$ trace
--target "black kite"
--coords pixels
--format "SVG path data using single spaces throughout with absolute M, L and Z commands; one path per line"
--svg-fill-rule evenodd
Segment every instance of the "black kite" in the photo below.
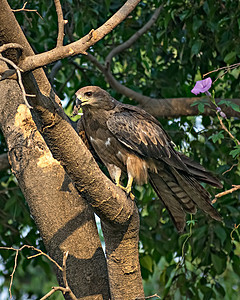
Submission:
M 112 179 L 129 194 L 131 190 L 133 180 L 139 185 L 150 182 L 155 191 L 168 210 L 178 230 L 183 231 L 185 224 L 185 212 L 195 214 L 198 207 L 217 221 L 222 219 L 211 204 L 210 196 L 208 192 L 201 186 L 199 182 L 204 182 L 219 188 L 222 187 L 221 183 L 198 163 L 194 162 L 184 155 L 176 151 L 171 140 L 158 121 L 144 110 L 134 106 L 123 104 L 111 97 L 107 92 L 96 86 L 88 86 L 78 90 L 76 94 L 77 99 L 77 108 L 82 107 L 83 113 L 83 125 L 88 141 L 91 145 L 100 159 L 107 168 Z M 122 171 L 128 175 L 128 180 L 127 187 L 123 188 L 120 184 Z

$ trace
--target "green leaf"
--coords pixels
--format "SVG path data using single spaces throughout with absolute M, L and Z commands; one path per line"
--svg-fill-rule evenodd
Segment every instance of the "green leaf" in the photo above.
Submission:
M 237 52 L 233 51 L 229 53 L 224 57 L 224 62 L 228 64 L 231 64 L 235 61 L 236 57 L 236 53 Z
M 205 107 L 204 103 L 199 103 L 198 105 L 198 109 L 200 113 L 203 113 L 204 111 L 204 107 Z
M 215 134 L 211 135 L 208 139 L 212 139 L 213 143 L 217 143 L 215 142 L 219 141 L 224 138 L 223 131 L 222 129 L 221 131 Z
M 192 46 L 191 50 L 192 56 L 197 55 L 200 51 L 203 41 L 201 40 L 197 40 L 197 42 L 196 40 Z
M 226 240 L 227 236 L 226 232 L 222 226 L 218 225 L 217 225 L 214 227 L 214 231 L 217 237 L 221 240 L 221 241 L 222 246 L 225 240 Z
M 235 255 L 234 255 L 232 259 L 232 267 L 234 272 L 240 277 L 240 257 Z
M 196 32 L 201 26 L 203 22 L 199 18 L 198 16 L 194 16 L 193 19 L 193 23 L 192 28 L 194 33 L 196 33 Z
M 240 256 L 240 242 L 239 242 L 235 240 L 233 242 L 234 246 L 235 244 L 234 254 Z
M 218 282 L 215 284 L 215 288 L 218 293 L 222 295 L 221 296 L 225 297 L 226 293 L 222 285 L 221 286 Z
M 234 158 L 239 155 L 240 155 L 240 146 L 238 145 L 237 145 L 234 147 L 235 149 L 229 152 L 231 153 L 228 154 L 232 155 L 233 159 Z
M 226 257 L 224 256 L 220 253 L 218 255 L 216 254 L 211 253 L 211 257 L 214 269 L 215 269 L 217 274 L 219 275 L 223 273 L 225 271 L 226 267 Z
M 140 262 L 143 267 L 152 273 L 153 269 L 152 270 L 153 264 L 153 262 L 151 256 L 147 255 L 144 255 L 146 256 L 140 258 Z
M 204 286 L 200 286 L 201 291 L 204 295 L 204 299 L 203 297 L 204 300 L 208 300 L 212 299 L 213 291 L 211 288 L 203 285 Z
M 221 100 L 218 104 L 218 105 L 222 105 L 223 104 L 227 106 L 232 108 L 234 110 L 238 112 L 240 112 L 240 108 L 238 104 L 237 106 L 237 104 L 227 100 Z

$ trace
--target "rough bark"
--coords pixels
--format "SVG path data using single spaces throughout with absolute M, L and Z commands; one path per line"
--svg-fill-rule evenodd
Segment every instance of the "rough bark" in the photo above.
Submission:
M 78 193 L 74 185 L 70 181 L 69 177 L 59 163 L 53 159 L 49 150 L 41 138 L 40 146 L 44 144 L 44 151 L 47 151 L 46 157 L 49 158 L 49 163 L 54 164 L 54 169 L 44 173 L 46 175 L 41 177 L 42 171 L 38 167 L 33 173 L 33 168 L 36 162 L 32 161 L 33 166 L 24 166 L 24 161 L 21 161 L 20 167 L 26 172 L 24 177 L 21 172 L 16 176 L 23 189 L 24 194 L 49 254 L 61 265 L 63 253 L 66 249 L 71 249 L 69 257 L 67 261 L 67 265 L 70 271 L 68 272 L 69 284 L 76 296 L 83 299 L 88 299 L 89 295 L 95 295 L 97 300 L 99 294 L 99 299 L 109 299 L 109 290 L 106 265 L 106 261 L 102 249 L 95 223 L 95 219 L 92 211 L 86 202 Z M 34 54 L 14 16 L 7 2 L 0 0 L 0 20 L 1 25 L 0 38 L 0 43 L 2 44 L 14 41 L 22 45 L 26 56 Z M 25 81 L 30 81 L 29 77 L 38 83 L 38 87 L 44 95 L 48 95 L 51 91 L 51 87 L 42 69 L 34 70 L 34 75 L 30 74 L 26 76 Z M 1 101 L 1 108 L 5 111 L 13 109 L 13 105 L 18 105 L 13 101 L 18 101 L 23 98 L 21 94 L 14 98 L 9 97 L 4 98 L 7 94 L 0 93 L 5 102 Z M 12 86 L 10 89 L 13 94 L 15 88 L 18 88 L 18 84 L 12 80 L 8 81 Z M 56 270 L 60 283 L 62 283 L 62 274 Z M 25 187 L 32 187 L 26 195 L 24 186 Z M 45 96 L 46 103 L 51 100 Z M 14 60 L 14 51 L 10 57 Z M 64 247 L 59 247 L 64 240 Z M 65 193 L 61 192 L 62 187 L 64 187 Z M 83 241 L 81 244 L 75 241 Z M 50 221 L 52 227 L 48 226 Z M 83 274 L 78 277 L 77 274 Z M 11 167 L 15 170 L 15 166 Z
M 0 156 L 0 171 L 4 170 L 9 168 L 10 166 L 8 158 L 8 154 L 6 153 L 2 154 Z
M 54 159 L 38 130 L 27 107 L 23 104 L 22 95 L 17 82 L 12 80 L 0 81 L 0 124 L 8 146 L 11 166 L 30 208 L 33 217 L 39 229 L 45 245 L 51 257 L 61 265 L 64 251 L 69 251 L 69 256 L 67 262 L 67 276 L 69 284 L 76 297 L 80 299 L 89 299 L 93 296 L 97 299 L 108 299 L 108 289 L 107 270 L 92 211 L 83 199 L 78 194 L 72 182 L 58 161 Z M 62 285 L 62 278 L 60 270 L 56 270 L 60 282 Z
M 65 168 L 66 172 L 73 181 L 81 196 L 90 204 L 92 208 L 100 217 L 104 224 L 104 233 L 108 263 L 108 272 L 110 276 L 111 295 L 112 299 L 134 299 L 144 297 L 138 257 L 138 233 L 139 229 L 138 214 L 136 206 L 132 200 L 126 197 L 125 193 L 114 185 L 99 169 L 91 154 L 70 124 L 61 107 L 54 101 L 55 96 L 42 70 L 41 69 L 24 75 L 24 83 L 27 93 L 37 95 L 32 100 L 30 104 L 34 106 L 33 116 L 47 144 L 53 155 L 61 164 Z M 6 1 L 1 0 L 0 13 L 1 26 L 3 29 L 0 34 L 0 42 L 5 43 L 17 42 L 22 45 L 24 49 L 24 55 L 33 55 L 31 49 L 14 17 L 10 11 Z M 38 197 L 46 193 L 49 198 L 51 198 L 51 193 L 47 187 L 43 189 L 40 179 L 33 176 L 27 182 L 21 165 L 20 164 L 19 181 L 23 180 L 21 186 L 24 191 L 28 191 L 31 187 L 33 194 L 35 187 L 38 192 Z M 43 206 L 35 210 L 37 224 L 48 223 L 48 218 L 44 218 L 45 210 Z M 71 275 L 77 281 L 87 266 L 83 262 L 82 269 L 78 274 L 72 271 Z M 78 220 L 85 224 L 86 219 L 84 214 L 80 214 L 79 219 L 72 220 L 72 225 L 77 227 Z M 68 230 L 62 225 L 61 242 L 67 234 L 68 236 Z M 94 259 L 95 265 L 91 271 L 95 274 L 96 268 L 102 268 Z M 55 217 L 58 212 L 53 205 L 50 208 Z M 76 240 L 70 240 L 76 245 L 73 247 L 81 251 Z M 83 237 L 89 237 L 92 233 L 82 231 Z M 33 202 L 26 192 L 25 195 L 31 206 Z M 106 275 L 104 265 L 101 273 Z M 92 286 L 92 292 L 99 288 Z M 39 156 L 33 156 L 34 159 L 35 163 Z M 98 287 L 99 281 L 95 281 L 95 285 Z M 64 209 L 70 208 L 65 204 Z M 108 289 L 105 284 L 105 293 Z M 41 205 L 45 204 L 41 200 Z M 16 106 L 15 111 L 19 110 Z M 54 220 L 54 217 L 49 220 Z

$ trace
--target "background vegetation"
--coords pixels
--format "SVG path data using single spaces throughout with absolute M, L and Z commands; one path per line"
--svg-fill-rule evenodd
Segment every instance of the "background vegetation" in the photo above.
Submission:
M 155 196 L 150 186 L 136 187 L 135 191 L 141 216 L 140 247 L 140 259 L 146 294 L 151 295 L 156 293 L 165 299 L 239 299 L 240 287 L 240 235 L 237 227 L 240 222 L 240 198 L 239 191 L 219 198 L 215 205 L 223 217 L 223 224 L 211 220 L 201 212 L 188 218 L 186 233 L 180 235 L 176 232 L 167 212 Z M 215 69 L 238 62 L 240 57 L 240 2 L 232 0 L 219 1 L 213 0 L 164 0 L 164 6 L 156 23 L 130 48 L 113 58 L 112 72 L 117 80 L 128 87 L 147 96 L 158 98 L 192 97 L 191 91 L 196 81 L 201 79 L 202 74 Z M 159 119 L 179 149 L 193 158 L 218 175 L 224 185 L 224 190 L 230 189 L 232 184 L 240 184 L 239 148 L 233 148 L 237 145 L 222 128 L 217 116 L 186 116 L 173 119 Z M 19 247 L 26 244 L 45 250 L 27 206 L 15 179 L 10 170 L 0 171 L 0 246 L 10 246 Z M 84 85 L 97 85 L 107 90 L 116 98 L 126 103 L 138 104 L 111 89 L 100 71 L 85 56 L 81 55 L 61 61 L 45 68 L 56 92 L 63 101 L 67 115 L 72 113 L 74 92 Z M 116 0 L 95 1 L 67 0 L 62 2 L 64 17 L 68 22 L 66 29 L 65 42 L 82 37 L 92 29 L 98 27 L 123 4 Z M 55 277 L 51 270 L 51 264 L 42 256 L 27 261 L 26 256 L 32 253 L 30 249 L 25 249 L 19 255 L 12 291 L 15 299 L 37 299 L 44 295 L 55 284 Z M 28 1 L 27 8 L 36 9 L 39 14 L 35 12 L 14 12 L 35 52 L 40 53 L 55 47 L 57 32 L 57 17 L 53 1 L 36 1 Z M 89 51 L 102 64 L 109 52 L 115 47 L 128 39 L 147 22 L 162 1 L 141 1 L 130 17 Z M 214 83 L 215 97 L 226 99 L 238 98 L 240 90 L 239 79 L 240 68 L 234 68 Z M 14 263 L 15 253 L 6 250 L 0 252 L 0 284 L 4 291 L 1 297 L 5 297 Z M 240 124 L 238 118 L 227 117 L 225 124 L 236 138 L 240 139 Z M 7 148 L 2 135 L 0 135 L 0 153 L 7 153 Z M 10 4 L 13 9 L 21 8 L 24 2 L 11 0 Z M 219 72 L 210 74 L 213 80 L 223 73 Z M 213 196 L 219 191 L 207 187 Z M 63 299 L 55 293 L 52 299 Z M 199 115 L 204 110 L 201 103 Z M 239 106 L 235 106 L 235 111 L 240 111 Z M 233 149 L 237 150 L 230 154 Z

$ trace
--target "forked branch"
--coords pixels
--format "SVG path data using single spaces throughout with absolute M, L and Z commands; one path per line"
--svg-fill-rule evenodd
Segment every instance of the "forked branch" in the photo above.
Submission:
M 52 50 L 40 54 L 29 56 L 24 59 L 19 67 L 25 72 L 41 67 L 61 59 L 79 54 L 86 54 L 86 50 L 100 40 L 106 35 L 110 32 L 119 24 L 130 14 L 140 1 L 141 0 L 128 0 L 116 13 L 101 26 L 95 30 L 91 30 L 88 34 L 79 40 L 70 44 L 65 46 L 61 46 L 57 47 Z
M 39 300 L 44 300 L 51 296 L 53 293 L 59 290 L 62 291 L 63 294 L 68 293 L 72 300 L 77 300 L 76 296 L 73 293 L 68 285 L 66 273 L 67 269 L 66 263 L 69 252 L 65 250 L 63 257 L 63 262 L 62 267 L 54 260 L 48 255 L 39 249 L 35 248 L 34 246 L 28 245 L 24 245 L 18 249 L 11 247 L 0 247 L 1 250 L 12 250 L 16 252 L 14 261 L 14 265 L 13 270 L 10 276 L 11 277 L 10 281 L 9 290 L 10 298 L 12 298 L 12 293 L 11 291 L 13 283 L 13 278 L 16 271 L 19 252 L 23 250 L 24 248 L 28 248 L 38 252 L 37 254 L 27 257 L 29 259 L 42 255 L 46 257 L 52 262 L 56 265 L 59 270 L 62 271 L 62 274 L 65 287 L 53 287 L 51 291 L 49 292 L 43 297 Z

